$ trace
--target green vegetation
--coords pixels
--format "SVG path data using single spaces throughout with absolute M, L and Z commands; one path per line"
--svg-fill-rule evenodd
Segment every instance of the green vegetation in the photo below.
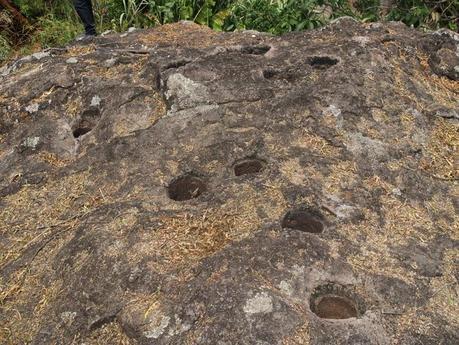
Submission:
M 11 48 L 10 44 L 6 38 L 1 35 L 0 36 L 0 61 L 6 59 L 10 53 L 11 52 Z
M 391 1 L 393 4 L 386 15 L 382 18 L 381 11 L 375 10 L 379 8 L 381 0 L 359 0 L 354 2 L 356 3 L 356 8 L 361 15 L 361 18 L 370 21 L 374 21 L 384 19 L 394 21 L 401 21 L 410 26 L 418 27 L 426 29 L 437 29 L 441 27 L 445 27 L 457 32 L 459 28 L 459 0 L 397 0 Z
M 191 20 L 218 30 L 230 31 L 234 30 L 249 29 L 280 34 L 286 32 L 320 27 L 335 18 L 345 15 L 352 16 L 364 21 L 391 20 L 402 21 L 408 25 L 425 29 L 435 29 L 446 27 L 454 31 L 458 31 L 459 0 L 400 0 L 396 1 L 372 0 L 92 0 L 99 33 L 106 30 L 123 31 L 132 26 L 143 28 L 184 20 Z M 17 25 L 14 18 L 8 10 L 0 5 L 0 60 L 4 59 L 13 51 L 24 45 L 40 48 L 63 45 L 74 39 L 77 34 L 83 30 L 73 9 L 72 0 L 5 0 L 16 5 L 20 12 L 30 22 L 26 27 Z M 381 8 L 381 3 L 389 3 L 390 7 L 385 12 Z

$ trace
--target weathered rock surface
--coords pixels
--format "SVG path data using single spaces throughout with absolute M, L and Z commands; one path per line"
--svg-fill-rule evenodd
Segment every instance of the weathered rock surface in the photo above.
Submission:
M 277 37 L 255 33 L 217 33 L 188 23 L 98 38 L 93 43 L 39 53 L 4 67 L 0 73 L 0 344 L 458 344 L 458 217 L 457 212 L 459 84 L 458 36 L 448 32 L 423 34 L 396 23 L 363 25 L 343 19 L 323 29 Z

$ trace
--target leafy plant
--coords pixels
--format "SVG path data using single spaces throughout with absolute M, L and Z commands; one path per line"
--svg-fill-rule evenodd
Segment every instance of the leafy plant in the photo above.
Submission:
M 388 20 L 397 20 L 402 21 L 406 24 L 416 27 L 420 27 L 432 29 L 437 29 L 440 27 L 447 27 L 454 31 L 458 31 L 459 17 L 459 0 L 429 0 L 425 1 L 417 0 L 399 0 L 396 7 L 391 10 L 388 15 Z
M 149 5 L 149 0 L 122 0 L 123 4 L 123 9 L 124 9 L 123 13 L 119 16 L 119 27 L 121 31 L 126 29 L 132 26 L 141 27 L 145 26 L 146 17 L 144 16 L 144 12 L 145 8 Z
M 279 34 L 284 32 L 315 28 L 321 26 L 329 19 L 336 16 L 344 14 L 351 14 L 347 1 L 337 0 L 332 0 L 326 1 L 322 0 L 237 0 L 231 7 L 231 14 L 226 23 L 225 30 L 244 29 L 251 29 Z M 328 10 L 328 16 L 324 15 Z
M 395 0 L 387 14 L 382 14 L 380 8 L 382 0 L 92 0 L 98 31 L 102 32 L 108 29 L 123 31 L 132 26 L 143 28 L 184 20 L 188 20 L 209 26 L 215 30 L 223 30 L 250 29 L 278 34 L 293 31 L 320 27 L 332 19 L 344 15 L 350 15 L 365 21 L 390 20 L 398 20 L 412 26 L 427 29 L 435 29 L 446 27 L 454 31 L 458 31 L 459 0 Z M 72 0 L 12 0 L 33 25 L 35 30 L 24 33 L 14 33 L 15 25 L 0 23 L 0 34 L 2 38 L 0 45 L 4 56 L 6 51 L 17 50 L 26 44 L 35 45 L 39 44 L 44 47 L 65 44 L 74 38 L 76 34 L 82 31 L 82 27 L 73 7 Z
M 217 30 L 222 30 L 224 21 L 229 14 L 228 8 L 224 7 L 232 1 L 200 0 L 149 0 L 149 11 L 152 15 L 154 23 L 161 24 L 170 23 L 182 20 L 190 20 L 203 25 L 207 25 Z
M 381 17 L 380 8 L 380 0 L 359 0 L 356 4 L 360 17 L 366 21 L 373 21 L 385 19 L 388 20 L 401 21 L 410 26 L 428 29 L 437 29 L 441 27 L 446 27 L 454 31 L 458 31 L 459 19 L 459 0 L 401 0 L 395 1 L 386 17 Z
M 35 37 L 34 42 L 37 42 L 43 47 L 61 46 L 66 44 L 74 39 L 82 29 L 81 24 L 77 24 L 73 21 L 69 20 L 56 18 L 54 15 L 50 15 L 43 17 L 41 17 L 38 24 L 40 28 Z

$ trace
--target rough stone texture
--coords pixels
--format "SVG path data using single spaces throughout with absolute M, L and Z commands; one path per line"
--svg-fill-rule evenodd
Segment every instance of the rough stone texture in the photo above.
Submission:
M 98 38 L 91 44 L 51 50 L 16 61 L 0 70 L 0 343 L 13 344 L 431 344 L 458 344 L 458 231 L 457 172 L 459 68 L 458 36 L 446 31 L 424 34 L 397 23 L 363 25 L 350 20 L 339 20 L 324 29 L 275 37 L 254 32 L 218 33 L 187 23 Z M 354 300 L 360 317 L 337 320 L 321 319 L 310 310 L 310 297 L 323 286 Z M 298 209 L 306 210 L 324 224 L 322 233 L 311 233 L 280 227 L 285 213 Z M 205 188 L 187 191 L 183 201 L 170 200 L 167 186 L 185 173 L 205 182 Z M 259 168 L 243 168 L 253 173 L 234 176 L 234 164 L 247 158 L 260 159 Z

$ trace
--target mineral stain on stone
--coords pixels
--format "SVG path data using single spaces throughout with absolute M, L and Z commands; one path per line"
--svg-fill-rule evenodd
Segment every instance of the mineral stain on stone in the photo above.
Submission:
M 264 168 L 264 162 L 258 159 L 257 159 L 251 158 L 253 159 L 245 159 L 238 162 L 234 165 L 234 172 L 235 176 L 240 176 L 250 174 L 255 174 L 261 172 Z
M 206 190 L 206 186 L 204 182 L 201 178 L 194 176 L 190 174 L 179 176 L 179 177 L 175 179 L 169 184 L 168 191 L 168 195 L 170 199 L 177 201 L 183 201 L 191 199 L 196 198 L 200 195 Z
M 287 212 L 283 219 L 281 224 L 283 229 L 290 229 L 297 230 L 310 233 L 319 233 L 323 232 L 324 227 L 323 223 L 319 219 L 319 218 L 310 212 L 305 210 L 298 209 Z

